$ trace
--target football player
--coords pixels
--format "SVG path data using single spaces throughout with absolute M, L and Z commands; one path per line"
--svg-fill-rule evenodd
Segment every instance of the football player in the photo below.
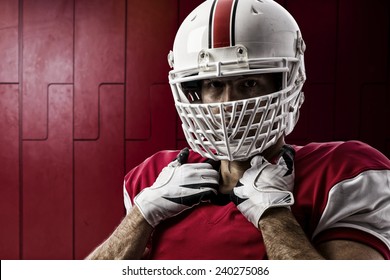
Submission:
M 175 104 L 189 148 L 181 151 L 162 151 L 150 157 L 125 176 L 124 193 L 127 215 L 109 238 L 91 253 L 88 258 L 105 259 L 141 258 L 162 259 L 390 259 L 390 161 L 375 149 L 359 141 L 316 143 L 300 146 L 285 144 L 285 136 L 292 131 L 298 120 L 300 108 L 305 99 L 301 89 L 306 79 L 304 63 L 305 44 L 298 24 L 284 8 L 272 0 L 208 0 L 195 9 L 183 22 L 177 33 L 172 52 L 167 56 L 171 67 L 169 78 Z

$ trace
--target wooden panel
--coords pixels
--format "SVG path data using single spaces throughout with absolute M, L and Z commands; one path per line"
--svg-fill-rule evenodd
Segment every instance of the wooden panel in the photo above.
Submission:
M 286 1 L 289 1 L 287 0 L 276 0 L 274 1 L 285 7 L 286 5 Z
M 95 141 L 75 141 L 75 152 L 75 255 L 76 259 L 82 259 L 109 235 L 119 223 L 124 214 L 123 195 L 124 159 L 124 85 L 102 85 L 99 92 L 100 100 L 100 124 L 99 139 Z
M 170 89 L 168 85 L 153 85 L 150 90 L 151 130 L 151 136 L 149 140 L 145 141 L 126 141 L 126 171 L 128 171 L 148 157 L 159 150 L 174 149 L 176 148 L 176 115 L 177 115 L 172 98 Z
M 362 87 L 360 93 L 360 107 L 361 112 L 359 120 L 359 139 L 386 153 L 386 140 L 390 139 L 389 118 L 390 120 L 388 107 L 390 103 L 390 99 L 387 86 L 383 84 L 368 84 L 363 86 Z M 390 156 L 388 153 L 387 156 Z
M 334 116 L 333 108 L 334 92 L 334 86 L 331 84 L 307 84 L 304 91 L 305 97 L 305 101 L 302 106 L 300 112 L 300 117 L 295 129 L 287 138 L 288 142 L 296 144 L 306 144 L 313 141 L 321 142 L 330 141 L 333 139 Z
M 41 141 L 23 141 L 23 213 L 22 220 L 23 224 L 22 257 L 26 259 L 73 259 L 73 253 L 73 141 L 73 130 L 72 126 L 73 120 L 73 106 L 72 85 L 50 85 L 49 90 L 49 136 L 47 140 Z
M 304 106 L 306 105 L 308 114 L 305 116 L 308 120 L 308 136 L 310 141 L 319 141 L 324 142 L 333 140 L 334 114 L 333 108 L 334 94 L 334 84 L 313 84 L 306 87 L 305 93 L 307 93 L 307 102 Z
M 23 3 L 23 139 L 46 139 L 48 134 L 47 129 L 47 85 L 55 83 L 72 83 L 73 76 L 73 0 L 60 0 L 56 1 L 36 0 L 25 0 Z
M 0 231 L 0 259 L 19 259 L 19 230 L 20 232 L 19 221 L 20 210 L 19 197 L 20 193 L 19 188 L 19 121 L 18 98 L 18 85 L 14 85 L 0 84 L 0 161 L 1 165 L 0 172 L 0 223 L 2 228 Z
M 362 85 L 369 83 L 384 83 L 388 77 L 388 64 L 389 32 L 389 1 L 373 0 L 367 5 L 361 1 L 357 6 L 356 1 L 349 0 L 339 1 L 338 57 L 338 63 L 336 97 L 334 106 L 335 110 L 335 118 L 337 121 L 335 128 L 335 137 L 338 139 L 354 139 L 358 137 L 360 128 L 358 120 L 360 116 L 360 106 L 359 93 Z
M 151 134 L 150 122 L 151 122 L 150 101 L 148 92 L 151 85 L 158 83 L 167 83 L 169 67 L 167 60 L 168 51 L 172 49 L 174 36 L 177 29 L 177 21 L 178 17 L 177 0 L 155 0 L 151 6 L 151 1 L 133 1 L 132 5 L 128 5 L 127 17 L 128 21 L 127 36 L 126 77 L 126 138 L 133 140 L 146 140 L 150 138 Z M 172 99 L 167 100 L 163 102 L 170 103 Z
M 10 0 L 4 0 L 1 2 L 0 17 L 0 83 L 7 83 L 18 82 L 18 27 L 19 29 L 18 20 L 18 1 Z
M 194 0 L 190 1 L 184 0 L 179 0 L 179 23 L 181 23 L 188 15 L 194 9 L 202 3 L 205 1 L 203 0 Z
M 308 83 L 324 83 L 335 82 L 335 75 L 337 52 L 337 42 L 338 0 L 319 0 L 315 1 L 299 0 L 286 0 L 287 4 L 286 9 L 293 15 L 301 29 L 307 48 L 305 54 L 306 69 L 308 74 Z
M 389 158 L 390 158 L 390 139 L 388 138 L 387 137 L 386 143 L 386 147 L 384 151 L 383 151 L 385 155 Z
M 125 0 L 118 1 L 116 0 L 76 0 L 75 9 L 75 139 L 96 139 L 98 136 L 98 88 L 101 83 L 123 83 L 125 78 L 124 76 L 125 64 Z

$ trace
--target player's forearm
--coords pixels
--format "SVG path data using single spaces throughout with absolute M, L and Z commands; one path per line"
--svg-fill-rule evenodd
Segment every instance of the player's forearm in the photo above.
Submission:
M 294 259 L 299 260 L 303 260 L 324 259 L 311 244 L 293 215 L 292 215 L 291 211 L 286 208 L 274 208 L 266 210 L 259 222 L 259 227 L 262 233 L 267 253 L 269 259 L 279 259 L 290 260 Z
M 130 213 L 123 219 L 121 223 L 106 241 L 94 250 L 86 259 L 105 259 L 109 260 L 122 259 L 137 259 L 141 258 L 153 229 L 146 221 L 141 214 L 137 207 L 133 207 Z

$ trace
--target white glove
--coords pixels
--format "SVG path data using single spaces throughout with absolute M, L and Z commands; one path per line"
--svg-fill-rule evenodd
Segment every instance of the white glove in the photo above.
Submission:
M 162 170 L 155 182 L 152 186 L 141 191 L 134 199 L 135 203 L 148 223 L 153 227 L 159 224 L 161 221 L 176 215 L 204 201 L 209 201 L 211 197 L 217 194 L 217 190 L 219 186 L 219 173 L 208 163 L 200 163 L 184 164 L 187 160 L 189 152 L 188 148 L 184 148 L 179 154 L 177 158 Z
M 243 215 L 258 228 L 258 223 L 265 210 L 272 207 L 288 207 L 294 204 L 294 198 L 292 193 L 294 185 L 294 176 L 293 163 L 295 151 L 290 147 L 285 145 L 282 150 L 282 154 L 276 165 L 272 164 L 267 161 L 261 156 L 255 156 L 251 161 L 251 167 L 245 173 L 231 193 L 232 200 Z

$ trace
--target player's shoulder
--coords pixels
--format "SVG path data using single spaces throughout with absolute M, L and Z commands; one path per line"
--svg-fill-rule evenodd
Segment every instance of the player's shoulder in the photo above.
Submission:
M 158 176 L 162 169 L 175 159 L 180 152 L 180 150 L 161 150 L 151 155 L 138 165 L 131 169 L 125 176 L 124 180 L 126 189 L 131 197 L 135 195 L 144 188 L 152 185 Z M 188 159 L 189 163 L 201 162 L 206 160 L 198 154 L 190 150 L 190 153 Z
M 365 168 L 382 169 L 390 169 L 390 160 L 384 155 L 376 149 L 369 145 L 360 141 L 353 140 L 349 141 L 339 141 L 319 143 L 317 142 L 311 143 L 304 146 L 295 146 L 296 154 L 295 161 L 314 162 L 319 161 L 327 164 L 332 163 L 339 165 L 356 165 L 365 166 Z
M 302 146 L 293 146 L 299 156 L 303 156 L 302 157 L 310 155 L 314 152 L 323 155 L 323 154 L 338 153 L 343 153 L 349 151 L 364 151 L 374 149 L 367 144 L 363 142 L 354 140 L 348 141 L 342 141 L 320 142 L 312 142 Z

